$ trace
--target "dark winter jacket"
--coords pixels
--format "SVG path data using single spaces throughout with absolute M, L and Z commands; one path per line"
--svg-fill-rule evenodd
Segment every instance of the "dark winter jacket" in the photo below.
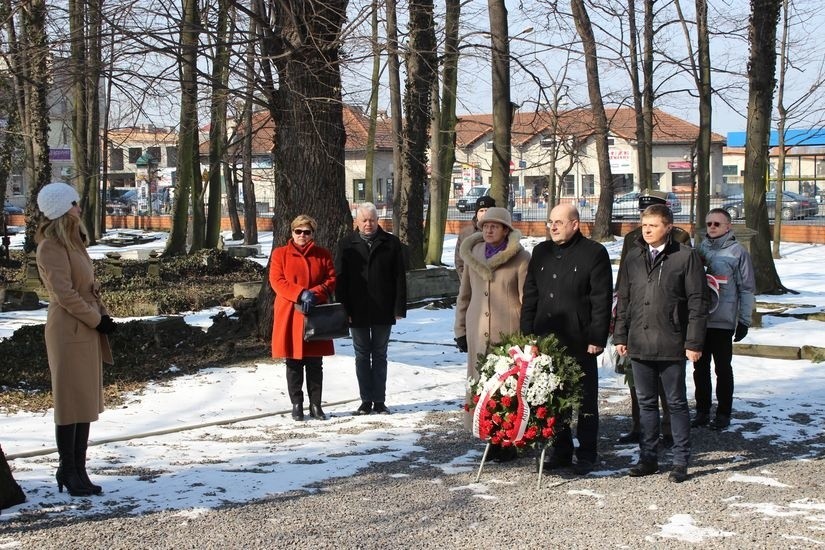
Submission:
M 394 325 L 397 318 L 406 317 L 406 274 L 404 256 L 401 242 L 398 238 L 379 227 L 370 247 L 356 231 L 340 241 L 335 261 L 335 270 L 338 278 L 337 283 L 336 297 L 345 307 L 351 319 L 351 327 L 364 328 L 373 325 Z
M 533 250 L 524 287 L 520 324 L 522 333 L 541 335 L 554 334 L 573 356 L 580 357 L 585 355 L 589 344 L 604 348 L 607 342 L 612 306 L 612 269 L 608 254 L 604 246 L 577 233 L 567 244 L 559 246 L 554 241 L 546 241 L 537 245 Z
M 625 235 L 620 256 L 620 266 L 626 257 L 629 251 L 636 248 L 636 243 L 638 239 L 642 238 L 642 227 L 641 225 L 629 232 Z M 671 230 L 670 234 L 668 238 L 679 243 L 691 246 L 691 241 L 690 234 L 686 231 L 674 225 Z M 621 271 L 618 271 L 615 283 L 617 289 L 621 279 Z
M 697 248 L 709 274 L 715 277 L 719 283 L 719 298 L 715 310 L 709 314 L 707 327 L 734 330 L 739 323 L 750 327 L 755 299 L 754 293 L 755 283 L 753 267 L 749 253 L 735 238 L 731 231 L 715 239 L 705 238 Z
M 648 244 L 640 236 L 620 267 L 617 313 L 613 343 L 627 345 L 628 355 L 633 359 L 646 360 L 676 361 L 685 359 L 685 350 L 702 351 L 704 346 L 708 304 L 708 289 L 701 259 L 697 251 L 672 240 L 668 240 L 663 251 L 651 262 Z

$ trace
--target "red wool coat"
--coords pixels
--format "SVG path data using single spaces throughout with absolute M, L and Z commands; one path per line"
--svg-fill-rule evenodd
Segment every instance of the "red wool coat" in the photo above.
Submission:
M 272 358 L 297 359 L 334 355 L 334 348 L 332 340 L 305 342 L 303 338 L 303 314 L 294 308 L 302 291 L 308 289 L 314 293 L 318 304 L 325 303 L 329 300 L 329 295 L 335 291 L 336 277 L 332 257 L 329 251 L 311 242 L 301 251 L 291 239 L 287 244 L 274 250 L 271 259 L 269 282 L 275 292 L 273 329 L 272 336 Z

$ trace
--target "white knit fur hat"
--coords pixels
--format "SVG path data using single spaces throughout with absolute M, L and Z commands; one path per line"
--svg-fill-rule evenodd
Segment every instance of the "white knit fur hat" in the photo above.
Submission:
M 48 219 L 53 220 L 62 216 L 68 212 L 72 207 L 74 202 L 79 202 L 80 198 L 75 188 L 65 183 L 49 183 L 40 189 L 37 199 L 38 208 Z

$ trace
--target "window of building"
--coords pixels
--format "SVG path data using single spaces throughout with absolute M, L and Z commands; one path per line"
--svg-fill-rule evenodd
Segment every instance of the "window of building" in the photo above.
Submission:
M 552 148 L 554 143 L 554 140 L 552 136 L 549 136 L 543 135 L 540 140 L 540 146 L 543 148 Z
M 354 200 L 358 202 L 362 202 L 366 200 L 366 190 L 365 179 L 353 179 L 353 194 Z
M 609 146 L 613 146 L 615 143 L 615 139 L 612 137 L 608 137 L 607 140 L 607 145 Z
M 589 195 L 595 195 L 595 176 L 592 174 L 586 174 L 582 176 L 582 195 L 588 196 Z
M 632 173 L 628 174 L 613 174 L 613 180 L 614 194 L 620 194 L 632 191 L 634 183 L 633 174 Z
M 151 156 L 155 163 L 160 163 L 161 159 L 161 148 L 159 147 L 148 147 L 147 150 L 148 155 Z
M 723 165 L 722 170 L 722 174 L 725 175 L 730 176 L 734 176 L 738 175 L 738 166 L 736 165 Z
M 118 148 L 110 150 L 110 170 L 122 171 L 124 168 L 124 153 L 123 149 Z
M 672 184 L 673 188 L 680 187 L 687 188 L 691 188 L 692 184 L 691 172 L 672 172 Z
M 136 147 L 138 148 L 128 148 L 128 159 L 130 164 L 135 164 L 142 154 L 142 148 Z
M 488 151 L 492 151 L 493 149 L 493 141 L 491 140 L 489 140 L 485 142 L 485 150 Z
M 563 177 L 562 184 L 562 196 L 575 196 L 575 175 L 569 174 Z
M 653 173 L 652 175 L 651 184 L 651 188 L 655 190 L 661 190 L 661 183 L 663 174 L 661 173 Z
M 167 158 L 166 162 L 166 166 L 169 167 L 177 166 L 177 148 L 173 146 L 169 146 L 171 147 L 166 147 L 166 154 Z

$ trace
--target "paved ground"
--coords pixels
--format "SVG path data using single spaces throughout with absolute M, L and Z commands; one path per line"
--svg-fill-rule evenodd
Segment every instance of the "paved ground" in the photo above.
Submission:
M 398 460 L 365 469 L 358 474 L 266 500 L 208 510 L 162 512 L 135 517 L 127 515 L 86 519 L 32 517 L 23 522 L 0 522 L 0 548 L 284 548 L 298 545 L 313 548 L 566 548 L 708 547 L 713 548 L 814 548 L 825 544 L 825 435 L 801 444 L 776 446 L 764 439 L 747 439 L 748 429 L 718 433 L 700 429 L 693 432 L 694 457 L 690 480 L 679 485 L 667 482 L 668 453 L 661 455 L 662 473 L 644 479 L 627 478 L 626 469 L 635 461 L 635 446 L 617 446 L 612 443 L 626 423 L 628 400 L 615 390 L 602 393 L 601 463 L 597 471 L 581 478 L 568 470 L 544 476 L 542 487 L 538 488 L 533 454 L 511 463 L 487 465 L 478 484 L 473 481 L 483 446 L 462 431 L 460 415 L 452 406 L 429 415 L 420 429 L 422 450 Z

